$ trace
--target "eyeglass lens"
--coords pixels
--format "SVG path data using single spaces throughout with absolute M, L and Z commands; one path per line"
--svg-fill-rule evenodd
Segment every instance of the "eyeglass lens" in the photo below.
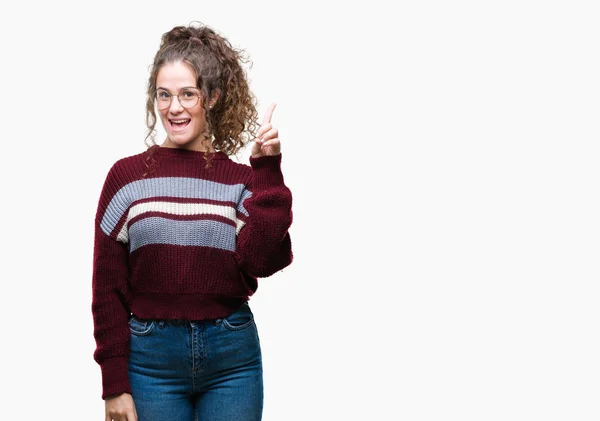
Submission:
M 162 110 L 167 108 L 171 105 L 172 97 L 177 96 L 180 103 L 184 108 L 192 108 L 198 103 L 199 99 L 199 94 L 195 90 L 189 89 L 184 89 L 177 95 L 172 95 L 166 90 L 159 89 L 156 93 L 156 99 L 158 108 Z

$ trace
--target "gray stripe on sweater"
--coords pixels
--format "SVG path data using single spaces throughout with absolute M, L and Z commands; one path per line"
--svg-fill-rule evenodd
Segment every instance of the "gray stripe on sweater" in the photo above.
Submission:
M 130 225 L 129 229 L 130 235 L 130 253 L 142 246 L 150 244 L 165 244 L 189 246 L 202 246 L 218 248 L 230 251 L 235 251 L 236 244 L 236 228 L 228 224 L 222 222 L 211 220 L 176 220 L 160 217 L 147 217 L 139 220 Z
M 237 203 L 237 210 L 247 216 L 249 215 L 242 202 L 253 194 L 245 188 L 244 184 L 240 183 L 232 185 L 202 179 L 186 177 L 159 177 L 150 179 L 138 180 L 124 185 L 112 198 L 104 214 L 100 225 L 102 230 L 109 236 L 133 201 L 159 196 L 167 196 L 183 198 L 197 198 L 226 201 Z

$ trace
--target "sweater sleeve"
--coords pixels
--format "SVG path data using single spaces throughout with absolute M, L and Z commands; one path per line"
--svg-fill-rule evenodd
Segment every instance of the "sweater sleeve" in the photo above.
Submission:
M 237 236 L 237 244 L 234 256 L 239 267 L 250 276 L 257 277 L 267 277 L 291 264 L 293 258 L 290 234 L 288 230 L 292 222 L 292 193 L 284 183 L 283 175 L 281 171 L 281 154 L 271 156 L 264 156 L 256 158 L 250 157 L 251 178 L 246 182 L 240 205 L 238 203 L 239 216 L 242 221 L 243 225 Z
M 106 178 L 100 197 L 95 220 L 92 283 L 92 310 L 96 347 L 93 359 L 100 365 L 102 378 L 102 400 L 113 394 L 125 392 L 132 393 L 128 377 L 128 362 L 130 333 L 129 328 L 130 304 L 129 273 L 128 259 L 129 255 L 128 245 L 117 240 L 117 234 L 115 228 L 118 212 L 124 208 L 119 202 L 117 192 L 120 185 L 120 178 L 114 164 Z

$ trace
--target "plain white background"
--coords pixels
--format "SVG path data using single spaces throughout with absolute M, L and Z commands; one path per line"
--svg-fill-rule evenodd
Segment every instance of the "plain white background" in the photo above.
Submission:
M 137 2 L 19 2 L 0 12 L 2 105 L 2 211 L 1 377 L 3 418 L 11 419 L 104 420 L 100 370 L 91 357 L 95 348 L 91 310 L 93 223 L 100 188 L 114 160 L 143 151 L 145 90 L 150 64 L 164 31 L 197 20 L 214 28 L 248 53 L 253 63 L 248 75 L 262 115 L 272 101 L 278 104 L 271 120 L 281 133 L 284 177 L 294 196 L 294 221 L 290 231 L 296 260 L 291 266 L 263 281 L 251 301 L 262 341 L 265 376 L 265 420 L 474 420 L 597 420 L 600 370 L 598 254 L 600 237 L 598 217 L 600 75 L 598 11 L 592 1 L 452 1 L 384 2 Z M 248 149 L 239 159 L 247 163 Z

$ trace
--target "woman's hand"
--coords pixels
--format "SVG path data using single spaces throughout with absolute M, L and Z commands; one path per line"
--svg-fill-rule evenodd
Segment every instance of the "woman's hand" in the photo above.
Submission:
M 105 400 L 105 421 L 138 421 L 137 413 L 135 407 L 132 395 L 128 393 L 123 393 L 112 397 L 107 397 Z
M 262 123 L 259 129 L 254 143 L 252 147 L 252 157 L 255 158 L 263 156 L 277 155 L 280 154 L 280 142 L 278 138 L 278 130 L 271 125 L 271 118 L 277 103 L 272 103 L 267 110 Z

